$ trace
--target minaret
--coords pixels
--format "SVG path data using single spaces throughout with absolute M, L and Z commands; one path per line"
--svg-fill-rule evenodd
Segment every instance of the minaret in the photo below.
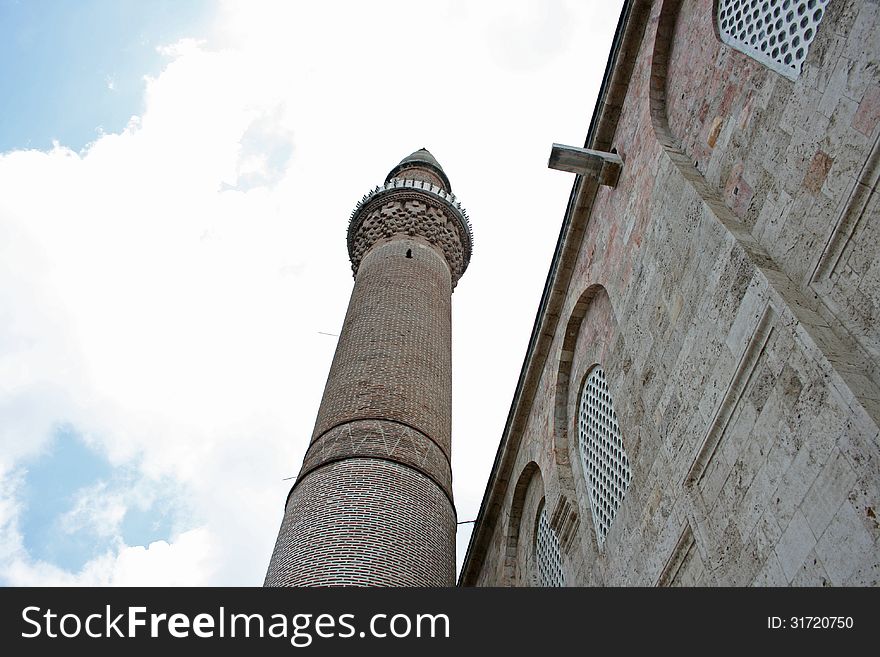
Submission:
M 466 213 L 451 192 L 450 182 L 440 165 L 425 148 L 404 159 L 389 172 L 384 184 L 364 196 L 351 215 L 347 241 L 355 282 L 310 443 L 300 473 L 289 494 L 281 526 L 265 580 L 266 586 L 454 586 L 456 517 L 451 486 L 451 292 L 469 264 L 473 239 Z

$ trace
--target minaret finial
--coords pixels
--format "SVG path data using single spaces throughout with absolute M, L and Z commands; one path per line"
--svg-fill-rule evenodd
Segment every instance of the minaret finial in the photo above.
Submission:
M 401 160 L 389 173 L 386 178 L 386 182 L 396 177 L 415 177 L 415 179 L 426 179 L 442 187 L 448 192 L 452 191 L 451 185 L 442 167 L 426 147 L 422 147 Z

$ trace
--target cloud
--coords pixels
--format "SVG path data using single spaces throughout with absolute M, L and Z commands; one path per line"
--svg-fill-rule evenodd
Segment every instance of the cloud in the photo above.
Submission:
M 440 159 L 474 220 L 478 243 L 472 266 L 454 296 L 454 467 L 459 518 L 470 521 L 475 515 L 507 411 L 571 181 L 544 168 L 550 142 L 581 140 L 601 71 L 584 77 L 581 63 L 595 58 L 559 24 L 585 22 L 583 9 L 553 10 L 532 26 L 527 12 L 499 25 L 505 39 L 515 38 L 522 50 L 492 58 L 486 35 L 502 5 L 330 3 L 222 3 L 211 32 L 164 47 L 165 69 L 144 81 L 144 111 L 118 133 L 103 133 L 79 153 L 57 143 L 48 151 L 21 150 L 0 154 L 0 513 L 0 581 L 9 584 L 260 584 L 265 573 L 291 477 L 296 475 L 310 436 L 336 340 L 353 283 L 343 235 L 353 204 L 403 156 L 425 145 Z M 67 483 L 55 505 L 31 482 L 41 460 L 57 457 L 59 427 L 75 427 L 78 441 L 112 470 Z M 45 525 L 82 548 L 68 559 L 34 548 L 31 518 L 40 509 Z M 577 74 L 579 82 L 563 104 L 548 101 Z M 608 44 L 591 38 L 603 62 Z M 460 559 L 470 525 L 460 534 Z M 542 69 L 518 64 L 546 60 Z
M 147 82 L 147 111 L 119 134 L 103 134 L 79 154 L 57 144 L 49 152 L 19 151 L 0 155 L 0 236 L 0 308 L 0 466 L 3 477 L 4 562 L 0 566 L 6 583 L 148 583 L 158 569 L 148 564 L 180 559 L 193 566 L 195 551 L 228 532 L 232 549 L 242 549 L 235 534 L 257 519 L 277 518 L 284 495 L 264 479 L 282 461 L 290 461 L 289 414 L 299 407 L 288 400 L 295 352 L 279 339 L 285 332 L 293 340 L 305 330 L 294 309 L 282 303 L 307 266 L 307 247 L 290 239 L 289 189 L 276 189 L 270 200 L 265 186 L 283 186 L 293 146 L 282 103 L 270 87 L 247 80 L 246 70 L 227 52 L 209 52 L 193 42 L 167 50 L 171 60 L 161 75 Z M 50 448 L 58 425 L 73 424 L 93 448 L 126 476 L 70 485 L 64 509 L 27 485 L 27 464 Z M 42 561 L 26 547 L 21 524 L 35 508 L 49 515 L 42 519 L 73 546 L 77 535 L 107 549 L 74 574 Z M 152 542 L 147 549 L 124 543 L 126 526 L 137 511 L 158 516 L 145 499 L 172 507 L 176 529 L 169 542 Z M 245 583 L 259 582 L 271 545 L 271 531 L 261 527 L 265 553 L 223 581 Z M 160 582 L 208 583 L 216 569 L 183 565 Z M 160 499 L 155 487 L 170 480 L 174 498 Z M 248 491 L 255 480 L 272 491 Z M 221 191 L 225 181 L 236 181 L 236 191 Z M 223 528 L 218 536 L 206 526 Z
M 127 507 L 123 495 L 117 492 L 108 491 L 108 485 L 104 482 L 100 482 L 88 488 L 77 491 L 72 508 L 61 516 L 60 521 L 65 533 L 73 533 L 81 531 L 86 531 L 93 535 L 100 537 L 108 537 L 117 536 L 120 532 L 120 528 L 127 511 Z
M 236 180 L 234 185 L 222 184 L 221 190 L 247 191 L 260 186 L 271 186 L 282 180 L 293 152 L 293 133 L 283 123 L 284 107 L 279 105 L 273 111 L 264 113 L 252 121 L 239 141 L 240 145 L 236 167 Z
M 125 546 L 114 552 L 108 552 L 91 561 L 80 572 L 70 572 L 46 562 L 17 560 L 7 564 L 5 576 L 6 583 L 11 586 L 183 586 L 204 585 L 212 580 L 217 557 L 214 547 L 215 541 L 206 529 L 196 529 L 180 534 L 172 544 L 162 541 L 153 542 L 147 546 Z
M 502 66 L 518 69 L 538 68 L 546 65 L 556 57 L 564 53 L 574 33 L 573 14 L 563 0 L 515 0 L 504 5 L 487 27 L 487 39 L 493 55 Z

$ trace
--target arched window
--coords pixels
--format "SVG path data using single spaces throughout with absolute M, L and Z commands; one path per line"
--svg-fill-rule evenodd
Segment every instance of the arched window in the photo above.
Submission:
M 624 447 L 613 404 L 603 370 L 597 365 L 590 372 L 585 382 L 581 396 L 578 421 L 579 449 L 582 465 L 587 481 L 590 502 L 598 543 L 602 546 L 631 480 L 630 466 Z
M 792 80 L 797 78 L 820 23 L 830 0 L 717 0 L 716 11 L 717 28 L 722 42 L 750 56 Z
M 561 553 L 559 539 L 551 527 L 549 521 L 544 503 L 542 502 L 538 513 L 535 540 L 535 557 L 538 567 L 541 585 L 545 587 L 563 587 L 564 580 L 561 563 Z

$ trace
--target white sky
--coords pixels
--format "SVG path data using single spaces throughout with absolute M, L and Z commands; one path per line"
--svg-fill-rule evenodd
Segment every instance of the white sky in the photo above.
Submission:
M 508 412 L 573 179 L 546 167 L 551 142 L 583 145 L 622 2 L 517 1 L 472 2 L 222 3 L 208 32 L 166 47 L 167 68 L 145 84 L 145 111 L 120 134 L 106 134 L 79 153 L 59 145 L 50 150 L 0 154 L 0 580 L 10 584 L 130 584 L 261 585 L 290 486 L 303 460 L 336 341 L 318 332 L 339 333 L 353 283 L 345 245 L 347 221 L 354 204 L 408 153 L 426 146 L 442 164 L 471 218 L 476 239 L 472 262 L 453 296 L 453 475 L 459 521 L 475 519 Z M 28 464 L 49 446 L 59 424 L 70 424 L 133 483 L 110 496 L 100 485 L 70 493 L 78 501 L 66 519 L 114 541 L 75 573 L 38 559 L 26 550 L 21 518 L 34 501 L 24 495 Z M 129 507 L 151 508 L 160 497 L 175 517 L 169 541 L 127 546 L 118 528 Z M 459 565 L 466 551 L 471 525 L 464 525 L 457 540 Z

